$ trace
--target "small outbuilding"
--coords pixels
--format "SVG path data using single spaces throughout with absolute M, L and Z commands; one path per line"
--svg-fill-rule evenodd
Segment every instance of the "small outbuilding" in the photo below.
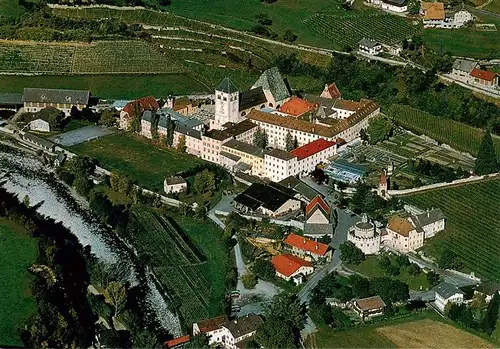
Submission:
M 165 193 L 169 194 L 172 193 L 178 193 L 183 192 L 187 190 L 187 183 L 182 177 L 178 176 L 173 176 L 171 177 L 165 178 L 164 183 L 164 189 Z
M 353 305 L 353 309 L 357 314 L 363 320 L 378 316 L 383 315 L 386 305 L 380 296 L 373 296 L 368 298 L 358 299 L 354 300 Z

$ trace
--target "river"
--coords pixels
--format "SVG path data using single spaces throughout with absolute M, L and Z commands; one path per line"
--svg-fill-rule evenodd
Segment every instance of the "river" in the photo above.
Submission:
M 118 262 L 125 265 L 130 269 L 129 280 L 133 285 L 137 279 L 133 260 L 120 243 L 111 237 L 109 232 L 104 231 L 88 210 L 88 205 L 86 201 L 70 190 L 51 173 L 50 168 L 46 167 L 33 155 L 12 150 L 0 145 L 0 177 L 3 171 L 9 173 L 0 182 L 7 181 L 2 185 L 7 191 L 17 194 L 21 200 L 27 194 L 31 206 L 38 205 L 37 211 L 44 215 L 62 223 L 66 227 L 77 237 L 83 246 L 89 245 L 96 257 L 107 264 L 114 264 Z M 182 334 L 179 318 L 169 310 L 167 301 L 163 297 L 150 277 L 147 276 L 149 291 L 147 297 L 149 305 L 155 312 L 159 323 L 173 335 L 178 336 Z

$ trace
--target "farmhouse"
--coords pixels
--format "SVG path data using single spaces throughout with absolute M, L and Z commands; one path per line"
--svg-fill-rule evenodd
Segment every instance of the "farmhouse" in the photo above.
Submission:
M 479 85 L 486 87 L 497 87 L 499 83 L 497 82 L 499 81 L 497 73 L 491 71 L 487 71 L 476 68 L 474 68 L 471 73 L 471 75 L 474 84 Z
M 219 327 L 220 332 L 215 334 L 213 338 L 215 338 L 214 343 L 218 343 L 227 349 L 243 349 L 248 341 L 254 336 L 259 326 L 263 323 L 263 319 L 259 315 L 250 314 L 233 320 L 227 321 Z
M 444 4 L 441 2 L 421 2 L 421 6 L 420 13 L 422 15 L 424 27 L 429 28 L 435 28 L 448 29 L 459 28 L 463 26 L 467 23 L 474 20 L 474 16 L 467 11 L 463 10 L 458 11 L 453 14 L 445 14 Z
M 382 50 L 382 45 L 374 40 L 364 38 L 359 42 L 358 47 L 359 52 L 370 55 L 378 55 Z
M 90 91 L 76 90 L 50 89 L 36 88 L 25 88 L 23 93 L 22 100 L 24 104 L 24 110 L 27 112 L 35 113 L 47 107 L 54 107 L 64 112 L 66 116 L 69 116 L 73 106 L 80 110 L 84 109 L 89 105 Z
M 332 252 L 329 246 L 325 244 L 297 235 L 291 232 L 283 241 L 285 250 L 294 255 L 307 261 L 319 261 L 323 260 L 327 262 L 331 260 L 332 256 Z
M 369 298 L 358 299 L 354 300 L 352 307 L 353 309 L 362 320 L 369 319 L 378 316 L 383 315 L 386 305 L 380 296 L 367 297 Z
M 294 198 L 294 192 L 291 190 L 282 186 L 277 183 L 272 182 L 267 184 L 254 183 L 242 193 L 235 197 L 234 201 L 236 209 L 237 209 L 244 213 L 258 213 L 274 217 L 295 211 L 300 209 L 301 202 Z
M 290 116 L 296 117 L 300 117 L 306 115 L 304 114 L 310 113 L 316 110 L 318 106 L 314 103 L 311 103 L 306 100 L 294 96 L 289 100 L 282 105 L 279 109 L 280 112 Z
M 464 299 L 465 292 L 461 290 L 455 285 L 443 282 L 434 287 L 435 295 L 435 305 L 443 314 L 447 304 L 450 303 L 460 304 L 463 303 Z
M 452 67 L 452 71 L 450 75 L 454 78 L 465 83 L 472 84 L 472 78 L 471 74 L 474 69 L 479 68 L 479 64 L 474 61 L 463 59 L 456 59 Z
M 197 335 L 201 333 L 205 334 L 209 340 L 209 346 L 217 342 L 221 337 L 217 335 L 222 332 L 219 328 L 225 323 L 229 321 L 226 315 L 217 317 L 213 318 L 204 320 L 193 324 L 192 333 L 193 331 L 193 336 Z
M 380 249 L 380 235 L 375 226 L 372 222 L 370 222 L 366 214 L 363 214 L 361 222 L 358 222 L 349 228 L 347 236 L 347 240 L 353 243 L 357 247 L 366 255 L 373 254 L 377 254 Z
M 187 183 L 182 177 L 178 176 L 174 176 L 166 178 L 165 177 L 164 184 L 164 189 L 165 193 L 169 194 L 170 193 L 179 193 L 187 190 Z
M 320 95 L 320 97 L 330 99 L 340 99 L 342 98 L 341 93 L 336 84 L 334 83 L 330 84 L 325 84 L 325 85 L 324 89 Z
M 129 130 L 132 120 L 136 117 L 142 116 L 145 110 L 154 111 L 159 109 L 158 101 L 152 96 L 148 96 L 128 103 L 120 112 L 120 117 L 119 128 L 125 130 Z
M 292 255 L 288 254 L 281 254 L 283 255 L 274 256 L 272 259 L 272 264 L 276 271 L 276 275 L 281 278 L 287 281 L 293 280 L 297 285 L 303 283 L 303 276 L 311 274 L 314 270 L 312 263 Z

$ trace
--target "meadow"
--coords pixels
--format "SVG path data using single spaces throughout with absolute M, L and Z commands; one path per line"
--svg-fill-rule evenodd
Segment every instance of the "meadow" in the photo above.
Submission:
M 164 149 L 156 146 L 146 139 L 125 133 L 118 133 L 73 146 L 68 149 L 79 155 L 91 157 L 98 160 L 101 166 L 108 170 L 117 172 L 128 176 L 140 186 L 150 189 L 159 190 L 163 190 L 163 181 L 166 176 L 171 176 L 202 163 L 203 161 L 196 157 L 185 153 L 181 153 L 174 149 Z
M 477 155 L 483 136 L 483 130 L 479 129 L 448 119 L 435 116 L 421 110 L 401 105 L 393 104 L 386 113 L 393 119 L 395 123 L 411 131 L 419 134 L 423 134 L 441 143 L 445 143 L 457 150 L 467 152 L 474 156 Z M 493 137 L 494 144 L 498 155 L 500 156 L 500 138 Z
M 29 279 L 30 275 L 27 269 L 35 262 L 37 254 L 37 240 L 28 236 L 24 230 L 10 221 L 0 219 L 0 257 L 0 284 L 2 285 L 0 301 L 0 346 L 18 346 L 22 345 L 18 329 L 22 327 L 35 306 L 35 302 L 29 291 Z
M 464 265 L 466 271 L 473 271 L 481 277 L 494 280 L 500 278 L 500 265 L 499 261 L 500 251 L 500 205 L 500 179 L 495 179 L 484 182 L 469 184 L 451 188 L 432 190 L 402 197 L 403 201 L 408 204 L 414 205 L 422 209 L 433 208 L 440 208 L 446 216 L 446 223 L 445 230 L 439 233 L 433 238 L 425 242 L 423 249 L 425 253 L 434 257 L 438 257 L 444 249 L 448 249 L 457 254 Z

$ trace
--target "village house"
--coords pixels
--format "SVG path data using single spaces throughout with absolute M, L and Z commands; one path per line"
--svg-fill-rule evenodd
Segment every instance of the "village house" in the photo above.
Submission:
M 320 97 L 330 99 L 340 99 L 342 98 L 341 93 L 336 84 L 334 83 L 330 84 L 325 84 L 325 85 L 324 89 L 320 95 Z
M 455 285 L 444 282 L 443 281 L 432 289 L 435 291 L 435 305 L 440 312 L 444 314 L 445 308 L 448 303 L 462 304 L 464 302 L 464 298 L 465 292 L 463 291 Z
M 153 96 L 147 96 L 134 101 L 130 102 L 121 110 L 120 115 L 119 128 L 126 131 L 129 130 L 132 120 L 136 117 L 141 117 L 145 111 L 157 111 L 159 108 L 158 102 L 156 100 Z
M 382 236 L 382 242 L 384 245 L 401 253 L 407 253 L 415 250 L 423 246 L 425 234 L 421 227 L 415 227 L 409 220 L 395 214 L 389 221 L 386 228 L 387 234 Z
M 463 59 L 456 59 L 452 67 L 452 71 L 450 75 L 455 79 L 468 84 L 472 84 L 473 78 L 471 74 L 474 69 L 479 68 L 479 64 L 474 61 Z
M 370 55 L 377 55 L 382 52 L 382 44 L 370 39 L 363 38 L 359 43 L 358 46 L 358 51 L 365 54 Z
M 259 315 L 250 314 L 243 317 L 228 321 L 219 326 L 219 332 L 214 333 L 211 337 L 213 344 L 219 344 L 228 349 L 244 349 L 246 345 L 253 337 L 255 335 L 258 328 L 263 322 L 263 320 Z
M 483 69 L 474 68 L 471 73 L 472 81 L 474 84 L 485 87 L 489 88 L 492 87 L 498 87 L 499 83 L 498 74 L 496 73 L 497 72 L 481 70 Z
M 222 144 L 222 149 L 220 153 L 220 157 L 221 165 L 233 172 L 239 169 L 248 167 L 248 170 L 243 172 L 249 172 L 255 176 L 262 177 L 264 174 L 264 150 L 256 146 L 234 139 L 232 139 Z M 249 166 L 242 166 L 239 164 L 245 164 Z
M 425 28 L 436 28 L 447 29 L 460 28 L 464 26 L 465 24 L 474 20 L 474 16 L 469 12 L 465 10 L 461 10 L 456 12 L 452 14 L 446 14 L 444 7 L 444 3 L 440 2 L 421 2 L 421 6 L 420 13 L 422 15 L 423 23 Z
M 305 209 L 306 224 L 330 224 L 330 208 L 326 201 L 325 201 L 321 195 L 317 195 L 314 199 L 309 202 Z
M 356 223 L 348 229 L 347 240 L 351 242 L 358 248 L 366 255 L 374 254 L 378 254 L 380 250 L 380 235 L 375 225 L 371 222 L 369 220 L 366 214 L 362 214 L 362 221 Z
M 324 244 L 302 236 L 293 233 L 289 233 L 283 241 L 284 246 L 284 250 L 287 251 L 293 255 L 303 259 L 310 262 L 315 261 L 315 262 L 322 261 L 328 262 L 331 261 L 332 255 L 332 251 L 328 245 Z
M 287 281 L 293 280 L 296 285 L 300 285 L 303 281 L 303 277 L 313 273 L 314 268 L 311 262 L 302 259 L 292 255 L 288 254 L 283 254 L 272 257 L 272 263 L 274 268 L 277 276 Z
M 298 118 L 304 116 L 305 114 L 314 112 L 318 106 L 316 103 L 312 103 L 306 100 L 293 96 L 279 108 L 279 112 L 287 116 L 297 117 Z
M 22 99 L 23 103 L 24 111 L 34 113 L 38 112 L 43 109 L 49 107 L 53 107 L 63 111 L 66 116 L 70 116 L 72 107 L 76 107 L 79 111 L 85 108 L 89 105 L 90 91 L 76 90 L 50 89 L 35 88 L 24 88 Z
M 368 298 L 358 299 L 354 300 L 352 304 L 352 308 L 361 319 L 364 320 L 370 319 L 377 316 L 383 315 L 386 305 L 380 296 L 373 296 Z
M 438 232 L 444 230 L 445 226 L 445 218 L 444 214 L 441 209 L 437 208 L 438 209 L 431 209 L 419 214 L 412 215 L 407 219 L 416 227 L 421 227 L 424 232 L 424 239 L 430 238 L 434 236 Z
M 50 127 L 50 123 L 46 120 L 42 118 L 37 118 L 30 122 L 29 121 L 29 126 L 30 130 L 40 132 L 49 132 L 51 131 Z
M 233 201 L 236 209 L 245 214 L 259 214 L 274 217 L 299 210 L 301 206 L 300 200 L 296 199 L 293 191 L 278 184 L 278 183 L 271 182 L 267 184 L 254 183 L 243 192 L 236 196 Z
M 221 316 L 209 319 L 203 320 L 193 324 L 192 332 L 194 337 L 199 334 L 204 334 L 208 337 L 209 345 L 219 342 L 220 338 L 219 334 L 223 331 L 219 328 L 225 323 L 229 321 L 226 315 Z
M 187 190 L 187 183 L 182 177 L 178 176 L 171 176 L 173 177 L 169 177 L 165 178 L 164 183 L 164 192 L 168 194 L 173 193 L 178 193 L 183 192 Z

